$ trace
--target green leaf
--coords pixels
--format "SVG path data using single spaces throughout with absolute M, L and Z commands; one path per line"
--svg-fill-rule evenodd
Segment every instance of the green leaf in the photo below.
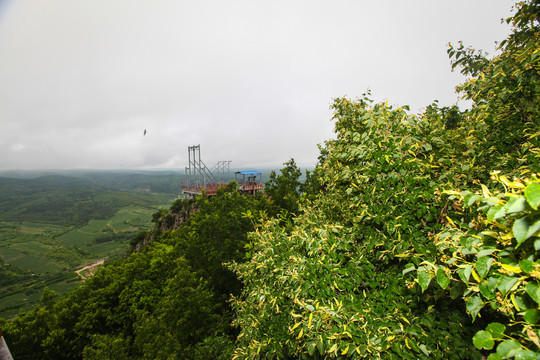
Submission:
M 497 350 L 497 354 L 498 354 L 503 358 L 507 358 L 515 356 L 518 351 L 521 350 L 521 346 L 517 341 L 513 340 L 506 340 L 504 341 L 498 345 Z
M 321 342 L 317 342 L 317 346 L 316 344 L 317 350 L 318 350 L 320 355 L 323 355 L 325 352 L 324 344 Z
M 416 269 L 414 264 L 410 263 L 408 263 L 405 267 L 403 271 L 402 272 L 403 275 L 407 273 Z
M 487 248 L 480 250 L 477 255 L 478 258 L 486 256 L 491 254 L 497 249 L 495 248 Z
M 419 347 L 420 350 L 427 356 L 431 355 L 430 354 L 430 352 L 427 348 L 425 344 L 421 344 Z
M 527 293 L 535 302 L 540 304 L 540 288 L 537 283 L 533 282 L 529 282 L 526 287 L 525 289 Z
M 524 315 L 524 320 L 529 323 L 532 324 L 537 324 L 540 319 L 540 311 L 539 311 L 535 309 L 530 309 L 526 311 Z
M 534 352 L 530 350 L 526 349 L 520 349 L 515 355 L 515 360 L 536 360 L 537 358 L 537 354 Z
M 524 300 L 523 296 L 519 295 L 512 294 L 513 298 L 514 305 L 515 305 L 518 311 L 524 310 L 528 308 L 528 306 Z
M 470 236 L 471 237 L 464 238 L 460 240 L 460 244 L 461 243 L 463 247 L 462 252 L 465 254 L 472 254 L 477 253 L 477 251 L 475 247 L 476 244 L 480 243 L 480 239 L 479 238 Z
M 536 234 L 540 229 L 540 219 L 535 219 L 529 216 L 530 217 L 525 217 L 515 220 L 513 227 L 513 233 L 519 245 L 530 237 Z
M 487 281 L 487 285 L 490 291 L 492 292 L 496 289 L 499 279 L 496 277 L 489 277 Z
M 531 207 L 536 210 L 537 210 L 539 205 L 540 205 L 540 183 L 532 183 L 527 186 L 524 191 L 524 194 Z
M 531 273 L 534 269 L 534 262 L 529 260 L 522 260 L 519 264 L 520 268 L 525 272 L 527 273 Z
M 450 296 L 452 299 L 456 299 L 461 296 L 463 295 L 464 291 L 467 288 L 464 286 L 453 286 L 449 288 L 450 290 Z
M 494 260 L 493 258 L 486 256 L 484 256 L 477 259 L 476 264 L 475 263 L 476 270 L 480 278 L 482 279 L 488 274 L 492 264 Z
M 398 342 L 393 342 L 391 346 L 392 350 L 398 354 L 399 356 L 403 357 L 403 350 Z
M 531 237 L 532 236 L 536 234 L 538 230 L 540 230 L 540 219 L 539 219 L 530 226 L 529 227 L 527 233 L 527 238 Z
M 497 282 L 497 287 L 504 295 L 510 291 L 510 290 L 515 284 L 518 280 L 517 278 L 512 277 L 504 275 L 499 278 L 498 284 Z
M 431 274 L 428 272 L 424 270 L 418 272 L 418 281 L 421 288 L 423 293 L 427 288 L 428 287 L 431 280 Z
M 441 288 L 446 289 L 450 282 L 450 280 L 443 268 L 439 267 L 436 273 L 437 281 L 441 287 Z
M 408 342 L 409 345 L 414 352 L 419 353 L 420 351 L 420 350 L 417 345 L 415 341 L 413 340 L 412 340 Z
M 504 204 L 500 204 L 490 208 L 487 214 L 487 220 L 490 221 L 503 217 L 506 215 L 506 209 Z
M 487 360 L 502 360 L 502 358 L 499 354 L 495 353 L 493 353 L 488 356 Z
M 491 350 L 493 347 L 495 343 L 492 337 L 492 334 L 488 331 L 481 330 L 476 333 L 473 338 L 473 343 L 476 348 L 481 350 L 482 349 Z
M 485 329 L 491 333 L 493 338 L 502 338 L 506 329 L 506 326 L 502 324 L 494 322 L 495 323 L 490 323 Z
M 523 211 L 526 210 L 526 201 L 525 197 L 521 196 L 519 197 L 510 199 L 509 201 L 505 207 L 507 207 L 507 211 L 506 209 L 507 214 L 510 214 Z
M 470 265 L 468 265 L 464 268 L 462 268 L 457 271 L 458 275 L 463 282 L 467 284 L 469 281 L 470 276 L 472 271 L 472 266 Z
M 481 293 L 483 297 L 489 300 L 494 298 L 495 296 L 496 298 L 496 292 L 495 294 L 491 288 L 489 287 L 487 282 L 483 282 L 479 284 L 480 293 Z
M 484 303 L 480 297 L 478 296 L 472 296 L 466 303 L 466 308 L 467 310 L 470 314 L 473 319 L 473 322 L 480 309 L 483 307 Z
M 317 342 L 313 341 L 312 341 L 307 344 L 308 354 L 312 357 L 316 349 Z
M 479 197 L 479 195 L 473 194 L 469 195 L 467 195 L 464 200 L 465 203 L 467 207 L 469 207 L 474 204 Z
M 529 226 L 527 219 L 528 218 L 521 218 L 516 220 L 515 221 L 513 227 L 513 232 L 514 236 L 517 240 L 518 246 L 522 243 L 527 239 L 528 230 Z

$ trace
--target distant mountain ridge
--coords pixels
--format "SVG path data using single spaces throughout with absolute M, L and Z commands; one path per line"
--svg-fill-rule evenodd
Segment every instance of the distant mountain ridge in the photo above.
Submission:
M 90 188 L 104 190 L 105 187 L 84 179 L 55 174 L 51 174 L 32 178 L 25 179 L 5 177 L 0 177 L 0 186 L 11 186 L 11 191 L 24 193 L 27 192 L 46 191 L 56 189 L 63 189 L 70 188 L 68 189 Z
M 134 202 L 140 204 L 145 204 L 149 195 L 142 193 L 138 194 L 128 193 L 124 190 L 116 189 L 86 179 L 56 174 L 51 174 L 35 178 L 23 179 L 0 177 L 0 220 L 9 221 L 54 221 L 64 225 L 78 225 L 86 223 L 92 219 L 103 219 L 111 216 L 122 207 Z
M 41 179 L 39 182 L 45 181 L 48 177 L 53 180 L 55 176 L 62 176 L 74 179 L 80 179 L 88 181 L 94 184 L 117 190 L 131 190 L 136 191 L 142 188 L 149 188 L 153 192 L 171 194 L 180 194 L 182 181 L 186 180 L 184 174 L 178 171 L 168 170 L 153 171 L 145 170 L 50 170 L 52 171 L 30 170 L 19 171 L 11 170 L 0 171 L 0 179 L 30 180 Z

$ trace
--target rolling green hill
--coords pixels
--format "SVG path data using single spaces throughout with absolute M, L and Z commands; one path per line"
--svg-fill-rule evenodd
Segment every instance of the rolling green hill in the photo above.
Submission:
M 177 195 L 172 193 L 157 193 L 147 190 L 155 183 L 173 182 L 172 178 L 145 176 L 145 191 L 126 191 L 109 185 L 119 179 L 113 174 L 107 174 L 108 181 L 104 181 L 103 172 L 98 177 L 88 170 L 83 178 L 58 174 L 48 174 L 32 178 L 20 178 L 0 177 L 0 284 L 3 288 L 0 294 L 0 316 L 14 316 L 21 309 L 29 308 L 36 302 L 43 287 L 47 286 L 60 293 L 65 293 L 78 285 L 82 279 L 74 272 L 80 267 L 97 260 L 124 253 L 129 247 L 129 240 L 141 232 L 149 230 L 153 213 L 160 208 L 169 206 Z M 100 185 L 92 180 L 93 176 L 102 180 Z M 124 178 L 130 174 L 122 174 Z
M 152 207 L 154 196 L 148 193 L 151 191 L 137 192 L 118 191 L 118 188 L 109 187 L 82 178 L 70 177 L 62 175 L 47 175 L 36 178 L 28 179 L 0 178 L 0 195 L 3 199 L 0 203 L 0 221 L 12 221 L 53 222 L 64 225 L 82 225 L 93 219 L 104 219 L 112 216 L 121 208 L 130 204 L 134 204 L 144 207 Z M 148 178 L 146 182 L 140 182 L 140 186 L 151 183 Z M 163 192 L 170 194 L 179 194 L 172 192 Z M 167 182 L 173 182 L 168 178 Z
M 135 172 L 129 171 L 120 171 L 116 172 L 108 171 L 79 171 L 75 172 L 70 172 L 68 175 L 91 181 L 96 184 L 104 186 L 111 189 L 139 191 L 148 191 L 156 193 L 179 194 L 181 191 L 181 182 L 185 180 L 184 175 L 173 171 L 139 171 Z

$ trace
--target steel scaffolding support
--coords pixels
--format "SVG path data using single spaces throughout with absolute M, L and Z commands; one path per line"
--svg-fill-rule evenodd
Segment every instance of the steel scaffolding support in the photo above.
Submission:
M 229 169 L 230 163 L 233 161 L 218 161 L 212 168 L 212 170 L 217 176 L 221 182 L 226 182 L 230 180 L 226 177 L 228 177 L 229 173 Z
M 220 161 L 212 168 L 218 176 L 219 180 L 214 174 L 204 163 L 201 158 L 200 151 L 200 145 L 195 145 L 191 146 L 188 146 L 188 165 L 185 169 L 187 181 L 187 185 L 182 187 L 182 193 L 192 196 L 199 195 L 204 190 L 207 195 L 215 195 L 218 188 L 224 186 L 222 182 L 226 183 L 226 176 L 229 172 L 229 166 L 232 161 Z
M 204 163 L 201 159 L 200 150 L 200 145 L 188 146 L 188 163 L 189 167 L 186 168 L 186 175 L 188 179 L 188 186 L 196 186 L 200 187 L 205 185 L 213 181 L 216 182 L 217 180 L 208 167 Z

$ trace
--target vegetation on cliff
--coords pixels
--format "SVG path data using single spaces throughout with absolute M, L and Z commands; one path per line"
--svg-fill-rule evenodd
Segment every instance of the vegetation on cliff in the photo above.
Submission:
M 232 348 L 236 332 L 231 326 L 231 310 L 227 300 L 230 293 L 238 293 L 240 284 L 231 271 L 222 266 L 222 262 L 243 260 L 247 233 L 255 228 L 254 216 L 244 216 L 246 212 L 262 215 L 273 208 L 264 196 L 253 197 L 243 196 L 232 189 L 225 189 L 212 198 L 201 197 L 195 200 L 177 200 L 168 211 L 159 211 L 154 217 L 156 228 L 146 235 L 154 238 L 138 252 L 133 252 L 125 259 L 104 267 L 77 289 L 55 302 L 54 294 L 48 291 L 43 295 L 41 303 L 31 311 L 4 325 L 4 333 L 14 357 L 22 359 L 81 359 L 113 359 L 208 358 L 209 354 L 226 359 Z M 173 219 L 177 216 L 182 217 L 193 208 L 198 209 L 176 227 Z
M 440 108 L 435 102 L 420 116 L 409 115 L 405 106 L 396 108 L 384 103 L 373 103 L 368 94 L 357 100 L 338 98 L 333 103 L 336 139 L 325 143 L 323 162 L 316 172 L 322 191 L 312 200 L 301 205 L 301 214 L 285 227 L 277 220 L 270 220 L 250 236 L 256 247 L 251 261 L 231 266 L 245 284 L 242 296 L 235 298 L 236 324 L 241 330 L 233 359 L 271 358 L 402 358 L 479 359 L 488 354 L 491 358 L 535 358 L 540 354 L 538 326 L 539 286 L 538 232 L 539 224 L 537 177 L 540 170 L 540 55 L 539 2 L 518 2 L 516 15 L 508 21 L 514 25 L 514 33 L 500 45 L 500 54 L 491 59 L 463 46 L 448 48 L 454 65 L 471 78 L 457 89 L 474 102 L 471 110 L 459 111 L 458 107 Z M 492 203 L 470 210 L 463 207 L 485 198 Z M 497 169 L 497 179 L 520 177 L 522 181 L 492 181 L 490 173 Z M 516 188 L 526 189 L 523 196 Z

